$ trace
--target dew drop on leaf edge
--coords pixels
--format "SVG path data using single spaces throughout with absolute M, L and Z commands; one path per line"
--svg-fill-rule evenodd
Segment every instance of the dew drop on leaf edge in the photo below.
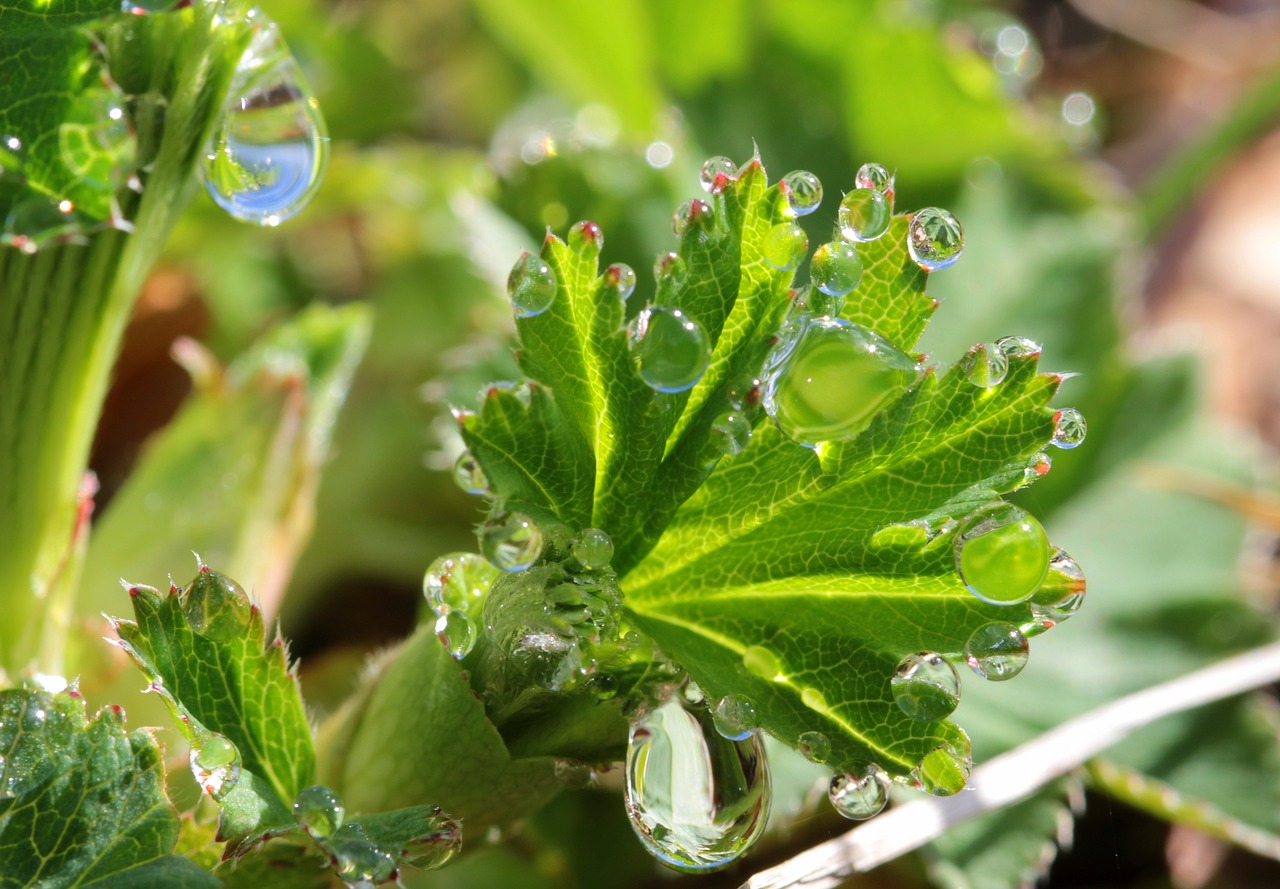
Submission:
M 738 694 L 733 694 L 721 698 L 713 705 L 712 712 L 715 728 L 721 735 L 730 740 L 739 741 L 744 740 L 759 729 L 759 717 L 754 703 L 748 697 Z
M 324 839 L 336 833 L 344 824 L 346 811 L 343 803 L 339 796 L 330 788 L 322 785 L 314 785 L 300 791 L 292 805 L 293 814 L 300 828 L 313 838 Z
M 1073 449 L 1084 442 L 1087 432 L 1087 424 L 1081 412 L 1074 408 L 1064 408 L 1055 412 L 1054 420 L 1055 428 L 1050 444 L 1062 449 Z
M 1029 642 L 1018 626 L 1004 622 L 991 622 L 977 629 L 972 633 L 965 646 L 966 663 L 978 676 L 991 681 L 1003 681 L 1013 678 L 1021 672 L 1028 662 L 1030 651 Z
M 838 219 L 841 235 L 850 241 L 865 242 L 876 240 L 888 231 L 892 215 L 890 203 L 882 193 L 873 189 L 856 188 L 845 195 L 841 202 L 838 212 Z
M 454 481 L 463 492 L 474 495 L 480 495 L 488 492 L 488 480 L 478 460 L 469 451 L 464 451 L 455 462 L 452 473 Z
M 573 555 L 583 567 L 589 570 L 598 570 L 607 568 L 613 557 L 614 549 L 612 541 L 605 531 L 589 527 L 578 534 L 571 545 Z
M 606 267 L 604 274 L 604 286 L 614 292 L 619 299 L 624 302 L 629 298 L 634 291 L 637 281 L 637 275 L 631 267 L 625 264 L 617 263 Z
M 1032 597 L 1047 576 L 1052 552 L 1047 535 L 1038 520 L 1018 507 L 999 500 L 978 508 L 961 522 L 955 541 L 956 566 L 962 581 L 972 594 L 988 604 L 1007 606 L 1019 604 Z
M 951 796 L 961 791 L 968 781 L 972 766 L 969 753 L 958 750 L 951 744 L 942 744 L 925 754 L 917 765 L 911 772 L 911 778 L 914 785 L 928 793 L 935 796 Z
M 980 388 L 990 388 L 998 385 L 1005 379 L 1008 369 L 1008 355 L 994 343 L 980 343 L 970 348 L 962 360 L 962 367 L 969 382 Z
M 780 180 L 779 187 L 785 197 L 789 211 L 795 216 L 802 216 L 810 214 L 817 210 L 823 198 L 823 187 L 817 176 L 810 172 L 802 170 L 796 170 L 787 174 Z
M 737 180 L 738 172 L 737 167 L 730 158 L 723 156 L 714 156 L 709 158 L 701 165 L 699 177 L 702 190 L 712 194 L 719 194 L 730 184 Z
M 463 611 L 449 610 L 438 615 L 435 625 L 437 637 L 455 659 L 460 660 L 466 657 L 474 647 L 478 639 L 479 632 L 474 619 Z
M 809 761 L 818 764 L 826 764 L 831 756 L 831 741 L 824 733 L 817 731 L 807 731 L 800 734 L 797 739 L 798 749 Z
M 762 251 L 765 261 L 773 268 L 784 271 L 794 269 L 804 260 L 808 247 L 808 240 L 803 228 L 793 222 L 784 222 L 775 226 L 767 233 L 762 246 Z
M 222 800 L 237 785 L 241 772 L 241 754 L 236 745 L 220 732 L 201 732 L 191 746 L 189 760 L 191 771 L 201 789 L 215 800 Z
M 914 262 L 926 271 L 931 272 L 947 268 L 960 259 L 964 245 L 964 237 L 961 225 L 951 213 L 939 208 L 926 208 L 915 212 L 908 227 L 907 242 L 908 252 Z
M 482 553 L 496 567 L 505 572 L 520 572 L 533 564 L 541 554 L 543 543 L 542 531 L 535 521 L 524 513 L 512 512 L 481 526 L 479 533 Z
M 874 190 L 891 198 L 894 187 L 894 178 L 885 167 L 877 163 L 869 162 L 863 164 L 857 171 L 855 175 L 855 187 L 859 189 Z
M 960 700 L 960 679 L 954 666 L 941 655 L 931 652 L 919 652 L 906 656 L 896 668 L 890 682 L 893 698 L 900 710 L 913 719 L 924 721 L 936 721 L 945 718 L 953 712 Z
M 555 274 L 548 263 L 540 257 L 525 252 L 516 262 L 508 277 L 507 288 L 508 296 L 516 315 L 522 318 L 536 317 L 550 308 L 555 299 L 558 286 Z

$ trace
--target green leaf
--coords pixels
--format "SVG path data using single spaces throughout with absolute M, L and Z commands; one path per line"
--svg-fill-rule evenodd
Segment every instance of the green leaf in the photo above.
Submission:
M 233 581 L 203 566 L 189 586 L 181 590 L 171 587 L 167 596 L 147 587 L 130 587 L 136 620 L 115 622 L 121 646 L 149 678 L 152 691 L 160 695 L 170 707 L 181 731 L 198 753 L 213 731 L 234 743 L 241 759 L 239 779 L 219 800 L 222 810 L 218 836 L 230 842 L 228 853 L 237 851 L 248 839 L 294 828 L 290 805 L 299 791 L 313 783 L 316 762 L 311 733 L 295 676 L 290 671 L 283 641 L 277 636 L 268 645 L 261 611 Z
M 107 887 L 129 889 L 160 885 L 198 889 L 220 886 L 219 881 L 188 860 L 173 854 L 179 831 L 179 818 L 164 794 L 162 754 L 147 730 L 125 731 L 123 710 L 106 707 L 91 720 L 86 720 L 84 702 L 75 692 L 53 694 L 27 689 L 0 690 L 0 784 L 6 791 L 0 798 L 0 861 L 5 862 L 0 879 L 2 887 Z

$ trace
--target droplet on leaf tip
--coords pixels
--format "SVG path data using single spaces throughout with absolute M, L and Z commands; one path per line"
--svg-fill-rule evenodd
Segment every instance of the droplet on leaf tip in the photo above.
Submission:
M 787 174 L 779 181 L 779 188 L 787 203 L 788 209 L 793 216 L 802 216 L 810 214 L 817 210 L 823 198 L 823 187 L 818 177 L 809 171 L 798 170 Z
M 704 191 L 713 194 L 721 194 L 724 189 L 738 179 L 738 169 L 732 160 L 724 156 L 714 156 L 705 160 L 700 169 L 700 184 Z

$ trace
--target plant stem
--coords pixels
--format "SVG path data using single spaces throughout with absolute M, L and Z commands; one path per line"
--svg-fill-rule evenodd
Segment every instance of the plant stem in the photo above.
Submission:
M 1234 695 L 1280 680 L 1280 641 L 1242 654 L 1182 677 L 1116 700 L 1056 727 L 1033 740 L 986 763 L 973 773 L 970 783 L 971 791 L 950 798 L 925 798 L 897 808 L 869 822 L 752 877 L 740 889 L 833 889 L 854 874 L 865 872 L 926 844 L 957 824 L 1024 799 L 1049 782 L 1077 768 L 1138 729 L 1161 718 Z

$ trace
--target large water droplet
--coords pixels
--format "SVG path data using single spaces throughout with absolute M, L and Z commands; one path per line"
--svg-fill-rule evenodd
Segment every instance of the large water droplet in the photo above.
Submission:
M 742 658 L 743 666 L 749 673 L 768 681 L 778 681 L 785 678 L 780 661 L 775 653 L 762 646 L 756 645 L 749 647 L 743 651 Z
M 64 163 L 76 176 L 80 183 L 102 192 L 113 192 L 119 188 L 135 164 L 136 140 L 126 112 L 127 99 L 119 88 L 91 87 L 80 92 L 72 104 L 58 132 L 60 156 Z
M 908 228 L 907 245 L 910 256 L 924 270 L 932 272 L 949 267 L 959 260 L 963 250 L 964 238 L 961 225 L 951 213 L 939 208 L 924 208 L 914 215 Z
M 497 520 L 489 522 L 482 526 L 479 533 L 482 552 L 492 564 L 503 571 L 514 572 L 523 570 L 533 564 L 541 554 L 543 539 L 540 527 L 528 516 L 514 511 Z
M 850 820 L 864 820 L 872 817 L 884 809 L 888 801 L 887 776 L 878 766 L 872 764 L 864 769 L 834 776 L 829 784 L 828 799 L 839 814 Z
M 305 207 L 319 187 L 328 152 L 328 138 L 318 104 L 305 85 L 305 79 L 273 22 L 260 26 L 239 64 L 230 92 L 230 100 L 214 130 L 200 170 L 206 190 L 219 205 L 236 219 L 272 227 L 296 215 Z
M 980 343 L 971 347 L 960 363 L 969 381 L 980 388 L 990 388 L 996 386 L 1005 379 L 1008 369 L 1008 355 L 995 344 L 991 343 Z
M 843 296 L 856 288 L 861 279 L 862 271 L 862 262 L 853 245 L 842 241 L 834 241 L 819 247 L 813 254 L 810 267 L 810 276 L 812 285 L 828 295 Z
M 1057 411 L 1054 416 L 1055 429 L 1050 444 L 1063 449 L 1072 449 L 1083 443 L 1087 433 L 1087 424 L 1082 414 L 1074 408 L 1066 408 Z
M 1030 608 L 1036 629 L 1042 631 L 1068 619 L 1078 612 L 1084 601 L 1086 590 L 1086 579 L 1083 571 L 1075 560 L 1063 549 L 1057 547 L 1049 562 L 1049 571 L 1044 583 L 1030 599 Z
M 862 165 L 855 174 L 855 185 L 857 189 L 873 190 L 882 194 L 889 200 L 891 210 L 894 191 L 894 178 L 885 167 L 877 163 L 871 162 Z
M 474 647 L 478 639 L 479 632 L 475 620 L 465 612 L 456 610 L 449 610 L 438 615 L 435 625 L 436 634 L 440 641 L 454 658 L 460 660 L 466 657 Z
M 189 757 L 191 771 L 202 790 L 216 800 L 222 800 L 237 785 L 241 772 L 241 755 L 236 745 L 224 735 L 216 732 L 200 731 L 192 744 Z
M 612 541 L 607 533 L 599 529 L 589 528 L 583 530 L 575 539 L 572 545 L 572 554 L 586 570 L 601 570 L 607 568 L 612 560 L 614 549 Z
M 714 156 L 705 160 L 700 169 L 700 184 L 704 191 L 713 194 L 720 194 L 729 185 L 736 181 L 738 173 L 736 165 L 730 158 L 723 156 Z
M 1011 679 L 1022 671 L 1029 659 L 1030 647 L 1026 638 L 1019 628 L 1011 624 L 1000 622 L 991 622 L 973 631 L 965 646 L 966 662 L 970 668 L 982 678 L 994 681 Z
M 684 391 L 692 387 L 701 379 L 709 364 L 711 348 L 707 335 L 700 325 L 678 309 L 659 306 L 644 309 L 629 326 L 629 346 L 638 360 L 640 376 L 646 384 L 658 392 L 673 393 Z
M 401 851 L 402 861 L 410 866 L 424 870 L 441 868 L 461 851 L 463 840 L 462 826 L 460 822 L 444 814 L 437 807 L 432 822 L 432 832 L 414 838 L 406 849 Z
M 898 707 L 911 718 L 923 721 L 935 721 L 944 718 L 954 711 L 960 700 L 960 679 L 954 666 L 939 654 L 928 652 L 910 654 L 901 661 L 891 680 L 891 690 Z
M 478 460 L 468 451 L 464 451 L 455 462 L 453 469 L 453 479 L 460 489 L 469 494 L 478 495 L 488 492 L 488 480 Z
M 888 229 L 891 219 L 891 205 L 882 193 L 873 189 L 857 188 L 845 194 L 838 211 L 838 220 L 843 237 L 850 240 L 864 242 L 875 240 L 883 236 Z
M 787 352 L 782 360 L 772 359 L 766 363 L 773 368 L 766 379 L 763 396 L 764 409 L 786 435 L 806 446 L 851 438 L 866 428 L 881 409 L 907 389 L 918 377 L 915 363 L 874 332 L 840 319 L 810 317 L 801 321 L 801 330 L 793 343 L 780 342 L 777 349 Z
M 438 558 L 431 563 L 423 578 L 423 592 L 428 605 L 438 616 L 448 610 L 459 610 L 473 615 L 478 613 L 493 582 L 499 575 L 499 571 L 486 559 L 474 553 L 452 553 Z
M 634 270 L 626 264 L 619 263 L 608 266 L 604 273 L 604 286 L 613 292 L 624 303 L 634 291 L 637 281 L 637 276 Z
M 831 752 L 831 743 L 829 738 L 821 732 L 815 731 L 808 731 L 800 734 L 797 739 L 799 750 L 810 761 L 819 764 L 824 764 L 829 760 Z
M 752 424 L 741 412 L 728 412 L 720 415 L 712 422 L 709 434 L 709 445 L 719 454 L 734 455 L 742 452 L 747 446 L 752 434 Z
M 935 796 L 951 796 L 963 789 L 968 781 L 972 766 L 971 755 L 949 744 L 942 744 L 925 754 L 910 774 L 915 786 Z
M 517 316 L 524 318 L 536 316 L 546 311 L 553 304 L 557 291 L 557 282 L 555 274 L 548 263 L 540 257 L 527 253 L 522 254 L 513 267 L 508 277 L 507 288 L 509 298 Z
M 329 848 L 335 871 L 350 889 L 370 889 L 393 878 L 397 869 L 396 860 L 391 854 L 352 831 L 351 835 L 340 835 L 330 843 Z
M 714 729 L 711 716 L 704 708 L 690 713 L 677 700 L 656 708 L 632 728 L 626 758 L 626 806 L 633 828 L 648 851 L 664 863 L 683 872 L 706 872 L 722 869 L 739 860 L 763 833 L 771 798 L 769 772 L 762 739 L 756 734 L 738 742 L 724 737 Z
M 957 567 L 965 586 L 978 598 L 993 605 L 1014 605 L 1026 601 L 1037 591 L 1048 573 L 1051 550 L 1047 535 L 1038 520 L 1019 508 L 1000 500 L 979 508 L 963 520 L 955 543 Z
M 339 796 L 331 789 L 322 785 L 315 785 L 300 791 L 292 805 L 293 814 L 300 828 L 313 838 L 322 839 L 330 837 L 342 828 L 345 818 L 345 807 Z
M 724 697 L 715 703 L 712 712 L 715 728 L 721 735 L 730 740 L 739 741 L 745 740 L 759 728 L 759 719 L 754 703 L 747 697 L 735 694 Z
M 790 213 L 794 216 L 808 215 L 818 209 L 823 196 L 823 187 L 817 176 L 808 171 L 799 170 L 786 174 L 779 183 L 779 187 L 786 200 Z
M 768 232 L 764 240 L 762 251 L 765 261 L 778 270 L 790 270 L 796 268 L 803 260 L 808 248 L 808 240 L 803 228 L 792 222 L 778 224 Z
M 252 622 L 253 606 L 247 594 L 241 586 L 229 577 L 202 565 L 193 581 L 180 592 L 180 600 L 183 613 L 193 631 L 204 638 L 219 641 L 227 641 L 243 635 Z

